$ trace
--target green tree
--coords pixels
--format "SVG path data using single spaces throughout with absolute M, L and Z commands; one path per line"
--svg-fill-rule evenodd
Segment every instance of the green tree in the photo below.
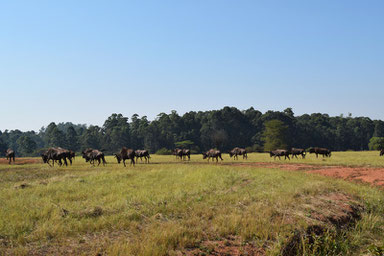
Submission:
M 65 147 L 66 142 L 64 133 L 60 130 L 58 129 L 57 125 L 53 122 L 49 124 L 45 130 L 44 139 L 45 137 L 45 142 L 47 147 Z
M 77 133 L 73 126 L 71 126 L 67 129 L 66 138 L 66 144 L 67 149 L 71 150 L 76 151 L 79 149 L 79 142 Z
M 19 153 L 24 156 L 30 155 L 32 153 L 37 149 L 37 145 L 35 141 L 30 137 L 26 135 L 23 135 L 19 137 L 17 141 Z
M 111 152 L 118 151 L 124 146 L 130 147 L 130 129 L 128 121 L 128 118 L 123 116 L 122 114 L 118 114 L 114 113 L 106 120 L 103 126 L 104 138 L 103 148 Z
M 384 137 L 372 137 L 370 140 L 368 146 L 370 151 L 371 150 L 379 150 L 384 149 Z
M 102 133 L 101 128 L 98 126 L 92 126 L 92 125 L 86 129 L 83 133 L 80 138 L 80 140 L 82 143 L 83 150 L 85 148 L 88 148 L 101 149 Z
M 287 148 L 287 138 L 288 126 L 284 124 L 285 123 L 279 120 L 271 120 L 266 122 L 265 123 L 265 129 L 263 134 L 263 138 L 265 142 L 264 146 L 264 150 L 267 151 L 274 150 L 278 148 L 283 148 L 281 149 Z
M 6 153 L 4 153 L 7 149 L 7 144 L 5 143 L 1 137 L 0 138 L 0 155 L 4 155 Z
M 184 140 L 186 141 L 175 142 L 175 146 L 178 147 L 185 148 L 189 148 L 194 145 L 194 142 L 190 140 Z

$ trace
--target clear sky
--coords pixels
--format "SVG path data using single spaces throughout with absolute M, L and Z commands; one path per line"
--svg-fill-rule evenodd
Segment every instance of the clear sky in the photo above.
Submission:
M 319 112 L 334 115 L 351 113 L 355 116 L 366 116 L 376 119 L 384 119 L 384 1 L 338 0 L 289 1 L 225 0 L 124 1 L 72 0 L 58 1 L 0 0 L 0 129 L 37 130 L 53 121 L 101 125 L 111 113 L 121 113 L 129 118 L 132 114 L 147 115 L 150 120 L 161 112 L 177 110 L 180 115 L 191 110 L 208 110 L 231 106 L 246 109 L 252 106 L 260 111 L 281 110 L 291 106 L 296 114 Z

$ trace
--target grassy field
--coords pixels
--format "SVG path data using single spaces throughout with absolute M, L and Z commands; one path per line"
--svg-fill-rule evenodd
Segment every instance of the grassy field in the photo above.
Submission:
M 153 156 L 150 164 L 137 164 L 134 168 L 117 165 L 112 157 L 107 158 L 108 166 L 92 167 L 78 157 L 71 167 L 51 167 L 42 164 L 0 165 L 0 255 L 59 255 L 166 255 L 218 255 L 247 253 L 251 255 L 290 255 L 286 249 L 299 238 L 295 254 L 313 255 L 380 255 L 384 247 L 384 193 L 382 189 L 300 172 L 288 172 L 273 168 L 230 165 L 234 162 L 226 155 L 223 164 L 209 164 L 198 156 L 192 156 L 191 163 L 176 161 L 173 156 Z M 312 155 L 303 160 L 293 160 L 289 163 L 354 166 L 384 166 L 384 158 L 380 158 L 376 152 L 335 152 L 330 159 L 317 158 Z M 248 162 L 276 162 L 266 154 L 250 154 Z M 321 227 L 321 232 L 308 233 L 309 227 Z M 353 209 L 351 216 L 344 217 L 345 209 Z

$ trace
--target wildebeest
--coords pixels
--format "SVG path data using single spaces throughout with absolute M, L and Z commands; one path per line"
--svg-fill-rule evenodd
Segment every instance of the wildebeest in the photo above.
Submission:
M 384 149 L 381 149 L 380 154 L 380 156 L 383 156 L 384 154 Z
M 5 152 L 6 159 L 9 160 L 9 163 L 10 165 L 13 159 L 13 162 L 15 162 L 15 154 L 14 150 L 10 149 L 7 149 Z
M 190 155 L 191 153 L 189 149 L 184 149 L 183 148 L 182 153 L 183 158 L 185 161 L 188 156 L 188 161 L 190 161 Z
M 298 159 L 298 157 L 296 156 L 301 155 L 303 159 L 305 158 L 306 154 L 306 153 L 305 149 L 293 148 L 292 148 L 290 152 L 292 154 L 292 158 L 295 157 Z
M 243 157 L 243 159 L 247 159 L 247 153 L 245 149 L 243 148 L 236 147 L 229 152 L 230 157 L 234 157 L 234 159 L 238 160 L 238 155 L 242 155 Z
M 124 167 L 126 167 L 125 160 L 130 159 L 131 161 L 131 163 L 130 164 L 134 166 L 135 164 L 135 157 L 136 155 L 134 150 L 132 149 L 128 149 L 125 147 L 123 147 L 120 152 L 120 156 L 122 161 L 123 161 Z M 117 154 L 114 156 L 116 156 Z
M 219 157 L 222 161 L 223 159 L 221 155 L 221 151 L 220 150 L 210 149 L 209 151 L 202 153 L 203 155 L 203 159 L 207 159 L 208 157 L 208 163 L 211 157 L 213 162 L 214 158 L 215 158 L 217 163 Z
M 329 149 L 325 148 L 324 148 L 313 147 L 309 149 L 309 153 L 311 154 L 315 152 L 317 159 L 319 154 L 323 156 L 324 157 L 331 157 L 331 151 Z
M 174 150 L 173 148 L 172 154 L 176 156 L 176 159 L 180 158 L 181 160 L 182 158 L 182 149 L 176 148 Z
M 273 151 L 268 152 L 270 153 L 270 157 L 274 157 L 275 160 L 277 156 L 278 157 L 280 161 L 281 158 L 279 157 L 283 156 L 285 157 L 284 160 L 288 158 L 290 161 L 290 156 L 289 158 L 290 152 L 288 150 L 282 149 L 277 149 Z
M 67 166 L 67 158 L 70 162 L 70 165 L 72 165 L 72 159 L 76 158 L 75 157 L 75 152 L 73 151 L 64 149 L 60 147 L 56 147 L 58 148 L 50 148 L 41 154 L 42 159 L 44 163 L 48 163 L 51 167 L 51 163 L 50 165 L 49 161 L 52 160 L 52 164 L 54 167 L 54 163 L 57 162 L 60 166 L 63 164 L 62 161 L 63 160 L 65 165 Z
M 61 148 L 60 147 L 58 148 L 50 148 L 45 152 L 41 154 L 44 163 L 48 163 L 51 167 L 51 165 L 49 162 L 51 159 L 53 167 L 56 160 L 58 162 L 60 166 L 63 164 L 62 161 L 63 160 L 65 165 L 68 166 L 67 159 L 68 158 L 72 164 L 71 156 L 69 151 Z
M 104 166 L 106 163 L 104 153 L 98 150 L 93 149 L 89 148 L 82 151 L 83 158 L 87 161 L 85 162 L 89 162 L 94 165 L 95 160 L 99 161 L 98 162 L 98 166 L 99 166 L 102 160 Z
M 145 160 L 145 163 L 149 163 L 150 156 L 148 150 L 137 150 L 135 151 L 136 159 L 136 163 L 139 157 L 141 160 L 142 161 L 143 156 Z
M 188 156 L 188 160 L 190 160 L 190 150 L 188 149 L 181 149 L 177 148 L 172 151 L 172 154 L 176 156 L 176 160 L 178 158 L 180 158 L 180 160 L 185 160 Z

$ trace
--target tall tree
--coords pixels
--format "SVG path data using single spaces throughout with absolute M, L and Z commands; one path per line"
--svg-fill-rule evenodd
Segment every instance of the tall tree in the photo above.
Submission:
M 66 145 L 67 149 L 75 151 L 79 150 L 79 145 L 80 147 L 79 140 L 78 136 L 76 132 L 76 131 L 73 126 L 69 126 L 71 127 L 68 127 L 66 135 Z
M 37 144 L 36 143 L 31 137 L 26 135 L 23 135 L 19 137 L 17 141 L 18 147 L 18 153 L 23 156 L 28 156 L 32 154 L 37 148 Z
M 287 148 L 287 138 L 288 126 L 283 123 L 282 121 L 278 120 L 270 120 L 265 123 L 264 137 L 263 137 L 265 142 L 264 146 L 264 150 L 267 151 L 274 150 L 279 148 L 283 149 Z

